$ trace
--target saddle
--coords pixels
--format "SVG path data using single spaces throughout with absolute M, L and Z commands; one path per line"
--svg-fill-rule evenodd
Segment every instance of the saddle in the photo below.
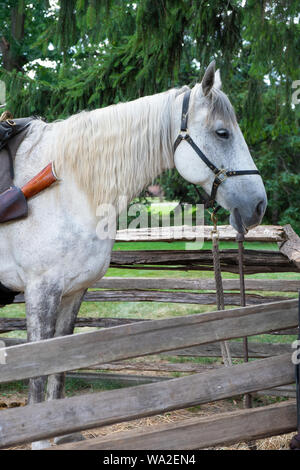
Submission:
M 5 222 L 13 219 L 27 216 L 28 212 L 27 202 L 20 189 L 13 186 L 14 172 L 14 159 L 18 149 L 23 140 L 26 136 L 29 125 L 34 118 L 25 118 L 12 121 L 10 112 L 4 112 L 0 119 L 0 222 Z
M 0 118 L 0 194 L 12 186 L 14 175 L 14 159 L 18 149 L 23 140 L 26 136 L 29 124 L 35 119 L 34 117 L 24 118 L 13 120 L 8 118 L 4 120 L 2 119 L 12 115 L 6 111 Z

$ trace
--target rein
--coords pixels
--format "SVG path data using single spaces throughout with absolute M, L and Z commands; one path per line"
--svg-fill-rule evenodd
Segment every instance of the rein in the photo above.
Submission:
M 217 217 L 215 211 L 211 211 L 211 219 L 214 225 L 212 232 L 212 248 L 214 271 L 216 290 L 217 310 L 224 310 L 225 307 L 221 268 L 219 245 L 219 236 L 217 226 Z M 236 239 L 238 243 L 238 263 L 240 286 L 240 306 L 246 306 L 245 284 L 244 271 L 244 248 L 243 244 L 244 240 L 244 235 L 238 232 Z M 230 350 L 230 344 L 227 340 L 220 343 L 222 356 L 225 367 L 232 366 L 232 360 Z M 249 362 L 248 347 L 248 337 L 243 337 L 244 362 Z M 252 399 L 252 395 L 249 393 L 244 395 L 244 408 L 248 409 L 253 407 Z M 249 441 L 248 446 L 249 450 L 256 450 L 257 448 L 255 441 Z
M 219 245 L 219 234 L 217 228 L 217 215 L 213 211 L 211 214 L 211 219 L 215 227 L 212 230 L 212 251 L 214 271 L 215 282 L 216 288 L 216 301 L 218 310 L 224 310 L 225 306 L 224 296 L 224 292 L 222 278 L 220 258 Z M 229 344 L 227 341 L 223 341 L 220 343 L 222 356 L 225 367 L 232 366 L 232 361 Z
M 299 343 L 298 342 L 297 351 L 297 357 L 298 361 L 295 366 L 295 373 L 296 391 L 297 413 L 297 433 L 292 439 L 290 443 L 290 449 L 293 450 L 300 450 L 300 361 L 299 363 L 300 357 L 300 343 Z M 300 291 L 299 290 L 298 311 L 298 341 L 300 342 Z

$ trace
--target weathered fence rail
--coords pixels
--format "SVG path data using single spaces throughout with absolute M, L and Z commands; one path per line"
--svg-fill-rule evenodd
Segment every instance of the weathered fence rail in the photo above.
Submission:
M 183 408 L 228 397 L 294 383 L 294 370 L 290 352 L 281 355 L 244 364 L 195 374 L 185 377 L 96 394 L 86 395 L 84 399 L 77 397 L 38 404 L 16 409 L 1 411 L 1 423 L 0 446 L 5 447 L 18 443 L 31 441 L 75 431 L 151 415 L 174 409 Z M 250 306 L 236 309 L 165 320 L 148 321 L 89 333 L 79 334 L 6 348 L 6 364 L 0 365 L 0 383 L 8 381 L 76 369 L 98 363 L 129 358 L 216 341 L 274 330 L 283 327 L 295 327 L 297 323 L 297 300 L 288 300 L 254 307 Z M 294 421 L 289 421 L 286 429 L 294 429 Z
M 117 277 L 103 277 L 100 281 L 95 283 L 91 288 L 112 289 L 150 289 L 195 290 L 211 290 L 215 291 L 215 283 L 214 279 L 204 279 L 174 278 L 161 278 L 133 277 L 129 278 Z M 283 281 L 280 279 L 247 279 L 245 281 L 245 287 L 247 291 L 268 291 L 291 292 L 298 292 L 300 285 L 300 281 L 287 279 Z M 240 284 L 238 279 L 223 279 L 223 286 L 224 290 L 240 290 Z
M 184 450 L 203 449 L 208 447 L 228 445 L 233 443 L 259 439 L 294 431 L 296 427 L 296 403 L 289 402 L 248 410 L 240 410 L 232 412 L 221 413 L 216 416 L 207 418 L 191 418 L 179 422 L 153 426 L 136 430 L 114 433 L 114 435 L 92 439 L 79 443 L 67 444 L 52 448 L 51 450 L 146 450 Z
M 116 242 L 122 242 L 133 241 L 137 242 L 154 241 L 164 241 L 168 242 L 179 241 L 188 241 L 197 240 L 212 241 L 212 226 L 192 226 L 174 226 L 172 227 L 157 227 L 137 229 L 121 230 L 117 231 Z M 276 242 L 283 243 L 291 237 L 293 232 L 287 233 L 291 226 L 288 226 L 261 225 L 249 231 L 245 236 L 245 241 Z M 218 225 L 218 230 L 220 235 L 220 239 L 224 241 L 236 241 L 236 232 L 230 225 Z
M 88 291 L 85 295 L 83 301 L 88 302 L 118 302 L 122 301 L 131 302 L 138 302 L 145 301 L 175 303 L 214 305 L 216 301 L 215 294 L 213 293 L 176 292 L 170 291 L 160 291 L 126 289 L 125 290 Z M 250 305 L 257 305 L 262 303 L 285 300 L 285 297 L 270 295 L 266 296 L 251 294 L 247 296 L 247 303 Z M 238 293 L 224 293 L 224 298 L 227 305 L 240 305 L 240 297 Z M 24 303 L 24 299 L 23 295 L 18 295 L 14 303 Z
M 248 342 L 248 354 L 250 358 L 262 358 L 269 357 L 290 351 L 291 349 L 290 344 L 274 343 L 263 343 L 252 341 Z M 195 346 L 183 349 L 168 351 L 167 356 L 173 356 L 198 357 L 222 357 L 220 343 L 211 343 L 206 345 Z M 159 371 L 167 366 L 154 362 L 148 364 L 144 362 L 140 364 L 138 363 L 118 363 L 116 362 L 112 364 L 101 364 L 101 366 L 91 366 L 91 368 L 100 368 L 103 370 L 148 370 Z M 244 358 L 243 343 L 230 341 L 230 350 L 232 358 Z M 27 341 L 17 338 L 12 338 L 0 337 L 7 347 L 20 344 L 25 344 Z M 186 364 L 168 364 L 169 371 L 185 371 L 185 368 L 190 369 L 192 365 L 188 363 Z M 296 334 L 297 330 L 292 332 Z
M 83 400 L 81 396 L 41 403 L 20 408 L 1 411 L 1 423 L 0 446 L 3 447 L 19 443 L 42 439 L 72 432 L 134 419 L 152 415 L 176 409 L 184 408 L 247 393 L 261 390 L 267 387 L 274 387 L 294 382 L 294 367 L 292 363 L 290 354 L 283 355 L 207 372 L 156 383 L 86 395 Z M 57 373 L 61 369 L 57 364 L 55 368 Z M 44 354 L 48 346 L 44 343 Z M 112 341 L 110 345 L 115 345 L 116 341 Z M 62 354 L 62 360 L 67 363 Z M 19 346 L 23 348 L 30 345 Z
M 204 271 L 211 270 L 213 265 L 213 260 L 211 250 L 203 250 L 199 251 L 195 250 L 151 250 L 145 251 L 139 250 L 131 251 L 113 251 L 110 266 L 122 269 L 140 269 L 141 265 L 144 269 L 159 270 L 191 270 Z M 249 274 L 275 272 L 299 272 L 298 267 L 283 254 L 277 251 L 261 250 L 245 250 L 244 259 L 244 266 L 245 274 Z M 238 259 L 236 250 L 220 250 L 220 259 L 222 270 L 225 272 L 238 273 Z
M 24 344 L 7 348 L 6 364 L 0 365 L 0 382 L 5 382 L 81 368 L 108 362 L 159 353 L 171 350 L 213 342 L 254 335 L 285 328 L 297 327 L 297 300 L 285 301 L 207 313 L 167 319 L 141 322 L 108 329 Z

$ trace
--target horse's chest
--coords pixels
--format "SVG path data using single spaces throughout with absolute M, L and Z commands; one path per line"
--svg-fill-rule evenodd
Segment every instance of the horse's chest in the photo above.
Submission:
M 62 256 L 64 260 L 63 265 L 65 284 L 65 293 L 75 291 L 79 288 L 84 287 L 90 287 L 95 280 L 101 278 L 105 273 L 109 266 L 113 242 L 112 240 L 100 240 L 95 236 L 85 237 L 84 236 L 78 238 L 75 243 L 71 243 L 71 250 L 67 239 L 66 242 L 65 250 L 62 250 Z
M 90 286 L 95 280 L 100 278 L 105 274 L 110 262 L 110 257 L 113 245 L 113 239 L 101 240 L 96 236 L 95 231 L 84 226 L 74 223 L 70 226 L 66 223 L 62 226 L 50 222 L 40 221 L 36 225 L 33 217 L 29 226 L 28 219 L 20 222 L 17 231 L 7 228 L 6 236 L 2 238 L 2 244 L 6 245 L 1 247 L 0 252 L 4 254 L 0 269 L 0 280 L 13 290 L 24 290 L 28 281 L 42 278 L 56 280 L 62 283 L 64 293 L 68 294 Z

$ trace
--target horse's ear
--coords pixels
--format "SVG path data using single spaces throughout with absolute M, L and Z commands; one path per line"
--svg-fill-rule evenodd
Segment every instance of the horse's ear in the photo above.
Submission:
M 215 61 L 213 60 L 209 65 L 206 70 L 203 78 L 201 83 L 204 96 L 207 96 L 211 90 L 214 84 L 215 78 Z
M 220 69 L 218 69 L 215 73 L 215 78 L 214 87 L 220 89 L 221 89 L 222 85 L 221 77 L 220 73 Z

